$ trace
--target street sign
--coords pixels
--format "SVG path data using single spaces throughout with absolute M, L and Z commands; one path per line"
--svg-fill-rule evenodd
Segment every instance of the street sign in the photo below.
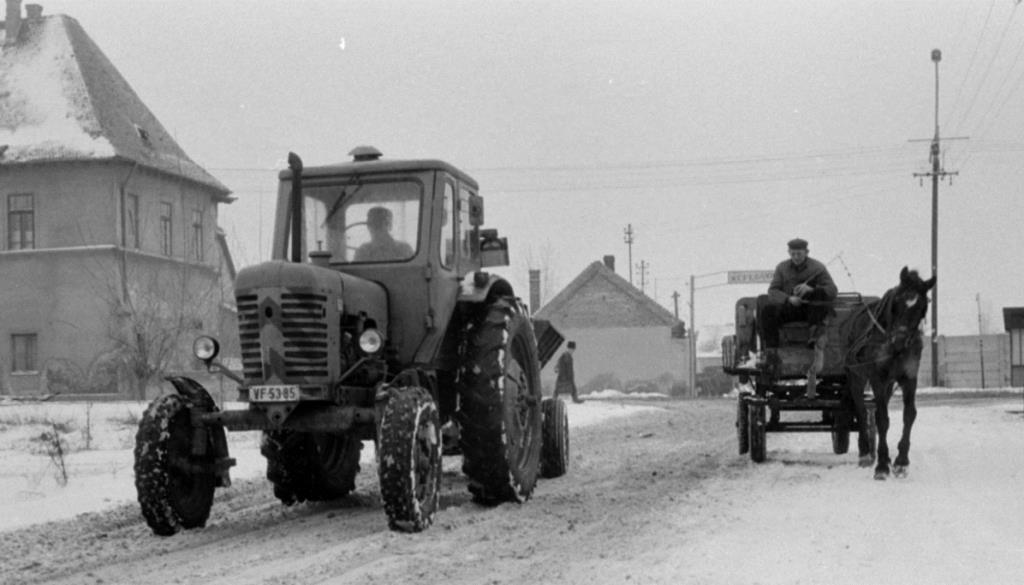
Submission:
M 774 270 L 745 270 L 743 271 L 728 271 L 727 276 L 727 284 L 740 284 L 763 283 L 770 283 L 774 275 Z

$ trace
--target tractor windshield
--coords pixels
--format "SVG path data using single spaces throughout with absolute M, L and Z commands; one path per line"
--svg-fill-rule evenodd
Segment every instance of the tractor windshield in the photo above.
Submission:
M 410 260 L 416 253 L 419 232 L 422 184 L 415 180 L 378 180 L 364 177 L 326 184 L 307 184 L 303 187 L 305 258 L 310 251 L 330 251 L 332 263 L 400 262 Z

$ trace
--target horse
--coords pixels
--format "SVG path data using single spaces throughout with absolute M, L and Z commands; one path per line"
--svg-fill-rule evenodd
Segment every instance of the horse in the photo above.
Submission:
M 900 284 L 887 291 L 881 299 L 863 305 L 854 311 L 843 324 L 840 334 L 847 348 L 842 362 L 848 379 L 843 398 L 849 408 L 850 403 L 858 419 L 860 466 L 869 468 L 875 461 L 869 442 L 866 404 L 864 395 L 865 385 L 870 383 L 875 403 L 875 419 L 878 436 L 875 480 L 885 480 L 890 474 L 890 462 L 895 476 L 901 478 L 907 475 L 911 432 L 916 416 L 915 394 L 917 387 L 917 376 L 923 347 L 920 325 L 928 310 L 928 291 L 935 286 L 935 276 L 924 282 L 916 272 L 904 267 L 900 273 Z M 888 406 L 896 384 L 901 387 L 903 399 L 903 426 L 896 459 L 891 463 L 886 436 L 890 424 Z

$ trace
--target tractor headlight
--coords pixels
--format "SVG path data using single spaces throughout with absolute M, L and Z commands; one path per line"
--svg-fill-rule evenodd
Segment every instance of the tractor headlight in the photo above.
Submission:
M 204 362 L 212 360 L 219 354 L 219 344 L 216 339 L 208 336 L 200 336 L 193 342 L 193 352 L 196 357 Z
M 359 336 L 359 346 L 362 351 L 367 354 L 374 354 L 380 351 L 383 346 L 383 338 L 377 329 L 367 329 Z

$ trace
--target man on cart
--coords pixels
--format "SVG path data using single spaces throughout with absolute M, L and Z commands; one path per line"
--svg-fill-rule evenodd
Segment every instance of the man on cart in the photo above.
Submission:
M 823 363 L 823 351 L 827 341 L 827 325 L 834 312 L 831 305 L 839 292 L 825 265 L 821 262 L 808 256 L 808 241 L 799 238 L 788 241 L 789 259 L 778 264 L 767 294 L 758 297 L 757 322 L 765 358 L 771 366 L 779 345 L 779 329 L 785 323 L 804 320 L 810 327 L 808 347 L 815 349 L 814 362 L 808 372 L 807 398 L 815 398 L 816 374 L 821 370 Z

